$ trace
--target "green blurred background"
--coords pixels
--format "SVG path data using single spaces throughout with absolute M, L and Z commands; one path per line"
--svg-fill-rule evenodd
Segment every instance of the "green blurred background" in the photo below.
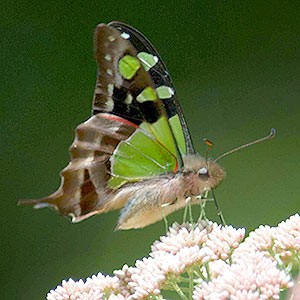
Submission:
M 1 286 L 1 299 L 43 299 L 49 290 L 56 287 L 64 278 L 84 278 L 99 271 L 109 273 L 126 263 L 132 265 L 135 260 L 148 254 L 152 242 L 164 233 L 164 224 L 161 222 L 141 230 L 113 232 L 119 212 L 98 216 L 79 224 L 73 224 L 48 209 L 35 211 L 30 207 L 17 207 L 18 198 L 39 198 L 55 191 L 60 183 L 59 172 L 69 161 L 68 147 L 72 143 L 74 127 L 89 118 L 96 75 L 96 68 L 92 53 L 93 30 L 98 23 L 119 20 L 138 28 L 153 42 L 168 66 L 182 103 L 197 150 L 204 153 L 203 138 L 208 138 L 215 142 L 213 156 L 269 133 L 270 127 L 275 127 L 278 133 L 276 138 L 224 158 L 221 162 L 227 172 L 227 180 L 216 190 L 216 196 L 228 223 L 238 227 L 245 226 L 248 232 L 261 224 L 275 225 L 298 211 L 299 207 L 300 77 L 300 1 L 166 1 L 9 1 L 1 3 L 1 121 Z M 207 215 L 213 220 L 218 220 L 213 205 L 209 205 Z M 173 215 L 170 220 L 181 220 L 182 211 Z

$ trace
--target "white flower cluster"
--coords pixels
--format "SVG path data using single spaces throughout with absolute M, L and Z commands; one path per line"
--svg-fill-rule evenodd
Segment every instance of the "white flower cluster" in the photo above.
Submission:
M 103 299 L 114 300 L 155 299 L 159 300 L 164 299 L 162 294 L 163 290 L 173 290 L 183 299 L 204 300 L 256 300 L 279 299 L 281 291 L 294 286 L 289 273 L 293 270 L 299 270 L 300 265 L 300 216 L 296 214 L 276 227 L 261 226 L 253 232 L 244 241 L 245 229 L 236 229 L 231 226 L 221 226 L 215 223 L 201 222 L 197 224 L 174 224 L 169 229 L 168 233 L 153 244 L 149 256 L 137 261 L 133 267 L 124 266 L 121 270 L 114 271 L 114 276 L 106 276 L 101 273 L 85 280 L 76 281 L 70 279 L 48 293 L 47 300 L 98 300 Z

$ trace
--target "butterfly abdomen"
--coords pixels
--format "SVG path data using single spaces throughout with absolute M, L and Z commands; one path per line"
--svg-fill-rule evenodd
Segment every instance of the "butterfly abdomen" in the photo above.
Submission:
M 193 182 L 192 179 L 193 174 L 185 174 L 178 172 L 156 177 L 148 180 L 140 181 L 131 184 L 127 184 L 116 193 L 112 201 L 122 201 L 125 205 L 121 212 L 118 224 L 117 229 L 141 228 L 162 219 L 163 215 L 168 215 L 174 211 L 186 206 L 186 197 L 190 196 Z

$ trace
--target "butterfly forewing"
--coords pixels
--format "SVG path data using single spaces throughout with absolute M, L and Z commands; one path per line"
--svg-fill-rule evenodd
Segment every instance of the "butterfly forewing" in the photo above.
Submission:
M 107 26 L 115 28 L 120 32 L 122 36 L 130 42 L 138 52 L 137 56 L 143 63 L 147 72 L 148 72 L 163 104 L 167 114 L 169 122 L 178 145 L 181 155 L 191 154 L 195 153 L 190 133 L 189 132 L 186 121 L 183 114 L 182 108 L 178 100 L 176 90 L 165 64 L 156 50 L 149 40 L 144 35 L 134 28 L 126 24 L 119 22 L 111 22 Z
M 102 24 L 97 27 L 95 37 L 95 53 L 98 66 L 98 78 L 96 86 L 93 104 L 93 113 L 106 112 L 124 119 L 138 126 L 140 130 L 135 133 L 136 137 L 127 141 L 127 150 L 131 152 L 134 148 L 136 160 L 132 159 L 133 155 L 127 156 L 119 153 L 120 149 L 116 149 L 115 153 L 111 160 L 112 162 L 110 186 L 114 187 L 118 187 L 128 181 L 136 181 L 147 177 L 146 171 L 143 177 L 140 176 L 139 169 L 148 169 L 148 177 L 162 174 L 166 172 L 175 171 L 182 166 L 181 154 L 177 144 L 177 141 L 170 125 L 163 101 L 159 97 L 159 93 L 147 69 L 140 58 L 138 53 L 126 36 L 114 28 Z M 147 154 L 146 153 L 150 146 L 155 157 L 155 151 L 159 152 L 163 148 L 164 154 L 155 159 Z M 137 158 L 142 155 L 148 158 L 141 163 Z M 153 137 L 156 141 L 156 147 L 151 147 L 152 142 Z M 157 170 L 157 165 L 163 165 L 163 169 Z M 116 166 L 117 164 L 125 166 Z M 145 165 L 145 161 L 149 162 Z

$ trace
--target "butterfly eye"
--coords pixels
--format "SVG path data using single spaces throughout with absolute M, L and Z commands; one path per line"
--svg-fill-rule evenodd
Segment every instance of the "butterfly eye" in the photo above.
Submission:
M 201 178 L 207 178 L 209 177 L 208 170 L 207 168 L 203 167 L 198 171 L 198 176 Z

